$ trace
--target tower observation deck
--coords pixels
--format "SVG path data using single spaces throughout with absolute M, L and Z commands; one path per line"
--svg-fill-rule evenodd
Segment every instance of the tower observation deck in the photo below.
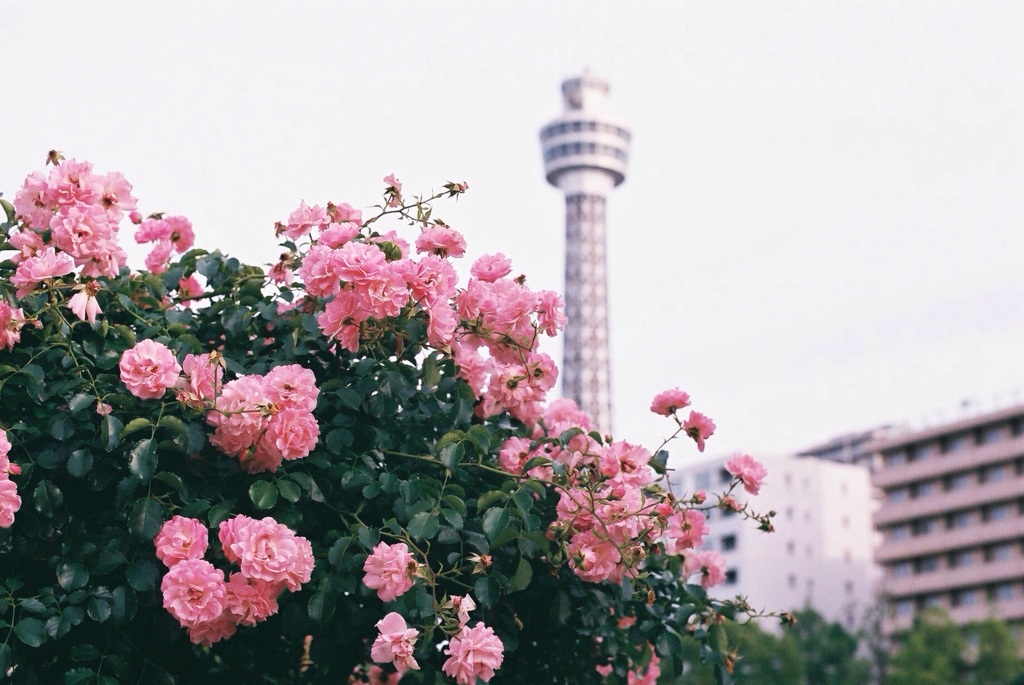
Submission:
M 607 115 L 608 83 L 587 73 L 562 83 L 565 113 L 541 129 L 540 137 L 547 181 L 562 190 L 566 198 L 566 250 L 565 273 L 566 325 L 562 376 L 563 394 L 589 413 L 600 431 L 611 432 L 611 399 L 608 310 L 607 298 L 605 205 L 608 192 L 625 180 L 631 134 L 628 128 Z

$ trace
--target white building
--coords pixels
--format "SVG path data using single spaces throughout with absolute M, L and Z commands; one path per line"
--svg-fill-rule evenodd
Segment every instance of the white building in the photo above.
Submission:
M 705 540 L 707 548 L 718 550 L 726 561 L 726 581 L 712 589 L 712 595 L 727 599 L 743 594 L 754 608 L 778 611 L 793 611 L 811 607 L 830 621 L 838 621 L 849 629 L 856 627 L 871 604 L 878 574 L 873 559 L 872 496 L 867 468 L 817 459 L 788 456 L 760 459 L 769 471 L 758 496 L 750 496 L 740 486 L 731 493 L 738 502 L 748 502 L 757 514 L 775 511 L 773 534 L 760 531 L 756 523 L 739 515 L 716 510 L 709 515 L 710 533 Z M 697 490 L 707 491 L 709 505 L 717 501 L 713 493 L 722 493 L 732 478 L 723 468 L 725 458 L 676 469 L 671 478 L 674 493 L 685 498 Z

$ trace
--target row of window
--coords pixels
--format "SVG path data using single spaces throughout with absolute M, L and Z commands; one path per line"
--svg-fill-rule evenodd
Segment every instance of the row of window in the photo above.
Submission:
M 946 530 L 953 530 L 985 523 L 1004 521 L 1024 514 L 1024 499 L 1020 499 L 989 504 L 978 508 L 955 511 L 939 516 L 919 518 L 907 523 L 895 524 L 886 530 L 887 541 L 898 541 L 918 536 L 928 535 Z
M 1016 476 L 1024 475 L 1024 457 L 1019 457 L 1012 462 L 1006 462 L 971 470 L 967 470 L 945 475 L 941 478 L 921 481 L 892 488 L 886 491 L 886 503 L 898 503 L 914 499 L 927 497 L 944 492 L 963 490 L 978 485 L 1004 481 Z
M 1011 601 L 1021 595 L 1021 588 L 1019 583 L 1013 582 L 1005 582 L 981 587 L 967 588 L 954 591 L 950 593 L 931 593 L 912 598 L 898 600 L 893 603 L 893 609 L 896 616 L 905 617 L 913 615 L 915 610 L 933 607 L 950 608 L 978 605 L 988 602 L 1002 602 Z
M 544 151 L 544 161 L 547 162 L 567 156 L 585 154 L 599 154 L 614 157 L 624 162 L 628 160 L 628 155 L 626 151 L 613 146 L 589 142 L 577 142 L 573 143 L 567 143 L 551 147 Z
M 595 132 L 608 133 L 616 136 L 622 139 L 628 143 L 631 139 L 631 134 L 627 129 L 611 124 L 595 121 L 570 121 L 550 125 L 542 130 L 541 135 L 541 140 L 545 141 L 552 137 L 565 134 L 571 132 Z
M 942 568 L 952 569 L 969 567 L 977 563 L 996 563 L 1009 561 L 1020 555 L 1020 541 L 998 543 L 979 548 L 957 550 L 947 554 L 940 554 L 920 557 L 912 560 L 906 560 L 895 563 L 888 567 L 889 576 L 896 579 L 910 577 L 914 575 L 934 572 Z
M 982 426 L 939 438 L 909 445 L 885 454 L 883 460 L 886 467 L 899 466 L 907 463 L 929 459 L 940 454 L 958 452 L 974 446 L 992 443 L 1018 436 L 1024 435 L 1024 417 L 1017 417 L 1012 420 Z

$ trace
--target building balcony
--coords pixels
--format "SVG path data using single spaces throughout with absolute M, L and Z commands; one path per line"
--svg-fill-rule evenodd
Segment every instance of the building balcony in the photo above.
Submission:
M 901 578 L 886 578 L 883 582 L 882 590 L 885 595 L 895 600 L 927 593 L 942 592 L 963 588 L 1020 579 L 1024 578 L 1024 560 L 1017 557 L 1007 560 L 987 563 L 977 562 L 968 566 L 955 568 L 945 568 Z
M 991 543 L 1024 538 L 1024 517 L 1017 516 L 1005 520 L 992 522 L 951 530 L 940 530 L 929 534 L 911 537 L 898 541 L 887 540 L 877 548 L 875 556 L 877 562 L 885 564 L 904 559 L 910 559 L 921 556 L 952 551 L 965 548 L 976 547 Z
M 1024 597 L 1018 597 L 1008 601 L 996 602 L 980 602 L 970 605 L 954 607 L 943 607 L 956 624 L 961 625 L 995 616 L 1006 621 L 1019 621 L 1024 619 Z M 882 629 L 884 633 L 890 635 L 895 632 L 903 631 L 912 627 L 913 615 L 897 616 L 890 615 L 883 622 Z
M 919 518 L 943 514 L 959 510 L 978 507 L 985 504 L 1015 499 L 1024 495 L 1024 477 L 1014 476 L 1000 481 L 971 485 L 960 490 L 940 491 L 928 496 L 892 503 L 884 503 L 873 517 L 876 528 L 896 523 L 908 521 Z
M 982 445 L 972 446 L 959 451 L 937 454 L 925 459 L 908 462 L 904 464 L 879 468 L 872 475 L 872 485 L 879 488 L 886 488 L 923 480 L 931 480 L 948 474 L 1014 459 L 1024 453 L 1024 435 Z

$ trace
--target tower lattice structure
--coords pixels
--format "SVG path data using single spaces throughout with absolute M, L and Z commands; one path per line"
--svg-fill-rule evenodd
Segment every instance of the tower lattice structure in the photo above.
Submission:
M 628 128 L 607 115 L 608 83 L 587 73 L 563 82 L 564 113 L 541 130 L 540 136 L 547 180 L 566 194 L 566 214 L 565 302 L 567 318 L 562 375 L 563 395 L 572 399 L 595 420 L 598 429 L 611 432 L 611 392 L 606 253 L 606 198 L 609 191 L 625 180 L 631 134 Z

